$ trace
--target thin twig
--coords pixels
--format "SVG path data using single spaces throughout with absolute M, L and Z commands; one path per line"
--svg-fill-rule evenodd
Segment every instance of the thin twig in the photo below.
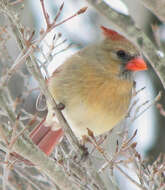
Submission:
M 147 190 L 147 189 L 143 187 L 143 186 L 138 183 L 131 177 L 125 172 L 124 171 L 123 169 L 122 169 L 117 165 L 114 166 L 128 179 L 134 184 L 138 187 L 143 190 Z
M 2 126 L 0 124 L 0 134 L 4 141 L 7 146 L 9 145 L 9 143 L 5 134 L 4 134 Z
M 49 17 L 50 18 L 45 8 L 44 1 L 45 0 L 40 0 L 41 5 L 43 14 L 47 25 L 47 28 L 49 28 L 51 24 L 50 23 Z
M 132 122 L 138 118 L 152 106 L 157 102 L 159 101 L 162 95 L 162 94 L 161 90 L 156 97 L 155 96 L 154 100 L 152 100 L 148 106 L 143 110 L 140 112 L 141 113 L 136 112 L 134 117 L 131 119 L 131 123 Z M 138 110 L 139 112 L 140 107 Z
M 56 15 L 53 22 L 53 25 L 57 23 L 56 22 L 60 15 L 64 6 L 64 2 L 63 2 L 60 7 L 59 10 Z
M 18 5 L 16 4 L 21 3 L 25 0 L 16 0 L 14 1 L 9 3 L 9 5 L 13 6 L 14 5 Z

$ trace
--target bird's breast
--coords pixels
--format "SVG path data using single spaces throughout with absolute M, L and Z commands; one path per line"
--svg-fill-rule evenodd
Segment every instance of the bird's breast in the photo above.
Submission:
M 54 78 L 50 79 L 49 84 L 49 89 L 52 94 L 57 102 L 61 102 L 65 105 L 64 114 L 70 125 L 73 130 L 77 136 L 81 138 L 81 136 L 87 134 L 87 128 L 91 129 L 97 136 L 113 128 L 116 124 L 122 120 L 127 113 L 128 108 L 130 103 L 132 91 L 132 82 L 120 78 L 109 73 L 105 75 L 97 70 L 95 70 L 94 63 L 88 64 L 88 62 L 83 59 L 83 63 L 80 56 L 75 56 L 74 59 L 70 59 L 62 68 L 61 72 L 55 74 Z
M 99 135 L 112 129 L 116 124 L 122 120 L 127 113 L 128 108 L 130 103 L 132 91 L 132 83 L 125 81 L 117 81 L 105 81 L 99 85 L 93 86 L 89 85 L 89 88 L 84 86 L 83 88 L 79 89 L 77 95 L 71 93 L 69 97 L 65 100 L 66 105 L 66 109 L 64 110 L 64 114 L 70 125 L 73 130 L 77 136 L 81 138 L 81 136 L 87 134 L 87 128 L 93 131 L 95 135 Z

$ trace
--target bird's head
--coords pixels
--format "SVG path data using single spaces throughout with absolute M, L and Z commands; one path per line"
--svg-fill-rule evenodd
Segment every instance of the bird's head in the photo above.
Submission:
M 103 42 L 103 47 L 110 56 L 114 61 L 115 62 L 120 64 L 122 69 L 122 72 L 129 71 L 139 71 L 146 70 L 147 68 L 147 66 L 140 54 L 138 49 L 129 41 L 123 36 L 115 31 L 107 28 L 103 26 L 101 26 L 102 32 L 103 30 L 103 35 L 105 36 L 105 40 Z

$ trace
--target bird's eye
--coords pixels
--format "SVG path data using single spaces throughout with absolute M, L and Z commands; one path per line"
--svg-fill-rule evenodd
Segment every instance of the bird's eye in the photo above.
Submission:
M 116 53 L 119 58 L 123 58 L 122 59 L 127 57 L 127 55 L 125 51 L 123 50 L 118 50 L 117 53 Z

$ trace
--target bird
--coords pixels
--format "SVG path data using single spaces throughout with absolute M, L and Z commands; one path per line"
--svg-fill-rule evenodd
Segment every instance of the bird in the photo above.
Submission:
M 52 75 L 47 81 L 48 89 L 57 103 L 64 105 L 63 114 L 74 133 L 79 139 L 88 134 L 88 128 L 97 136 L 109 131 L 121 121 L 127 115 L 132 96 L 133 96 L 134 76 L 135 71 L 140 71 L 147 70 L 147 65 L 136 46 L 125 37 L 117 32 L 104 26 L 100 26 L 104 39 L 89 45 L 68 58 L 62 65 L 58 67 Z M 63 130 L 55 120 L 52 105 L 48 104 L 48 113 L 45 120 L 31 132 L 30 137 L 35 144 L 47 155 L 49 156 L 64 134 Z

